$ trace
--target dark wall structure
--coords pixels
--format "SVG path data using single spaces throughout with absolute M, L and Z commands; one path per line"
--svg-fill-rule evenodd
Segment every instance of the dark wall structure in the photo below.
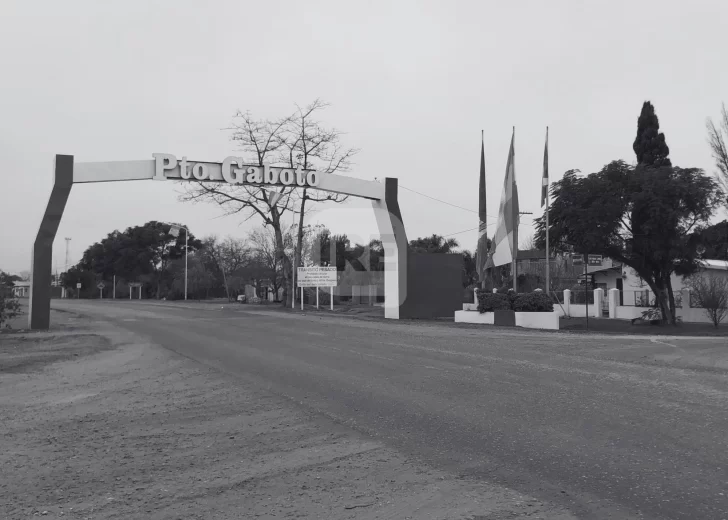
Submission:
M 456 310 L 462 310 L 462 282 L 463 256 L 459 254 L 431 254 L 415 253 L 408 249 L 407 264 L 407 279 L 406 298 L 400 309 L 400 319 L 428 319 L 442 317 L 453 318 Z

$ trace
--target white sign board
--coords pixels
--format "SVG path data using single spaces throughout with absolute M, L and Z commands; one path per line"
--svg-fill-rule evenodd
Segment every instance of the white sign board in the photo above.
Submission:
M 336 267 L 320 267 L 299 267 L 297 273 L 297 280 L 296 280 L 298 287 L 331 287 L 337 285 L 337 271 Z
M 76 286 L 77 289 L 81 289 L 82 288 L 82 284 L 81 283 L 77 283 Z

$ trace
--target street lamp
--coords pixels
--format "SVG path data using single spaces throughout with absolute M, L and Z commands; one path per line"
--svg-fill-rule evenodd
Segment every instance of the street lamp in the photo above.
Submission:
M 189 231 L 187 227 L 177 224 L 170 224 L 169 234 L 177 238 L 181 229 L 185 229 L 185 268 L 184 291 L 184 300 L 187 301 L 188 275 L 188 243 Z

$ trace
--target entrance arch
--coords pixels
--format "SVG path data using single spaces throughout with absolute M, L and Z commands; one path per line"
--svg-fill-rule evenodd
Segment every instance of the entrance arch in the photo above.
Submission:
M 283 187 L 298 186 L 363 198 L 371 201 L 384 251 L 384 302 L 385 318 L 399 320 L 401 308 L 407 296 L 407 239 L 398 202 L 398 182 L 396 178 L 385 178 L 383 182 L 370 181 L 349 177 L 307 170 L 244 164 L 241 157 L 229 156 L 222 163 L 212 162 L 192 161 L 169 154 L 153 154 L 153 160 L 75 163 L 72 155 L 56 155 L 54 166 L 54 185 L 33 247 L 29 307 L 29 328 L 37 330 L 48 329 L 50 324 L 51 279 L 53 243 L 73 184 L 149 180 L 196 181 Z

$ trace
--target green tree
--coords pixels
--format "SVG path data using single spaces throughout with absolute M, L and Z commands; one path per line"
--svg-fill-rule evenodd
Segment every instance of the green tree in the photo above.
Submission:
M 92 279 L 109 281 L 114 276 L 130 281 L 145 277 L 151 280 L 156 298 L 161 298 L 162 292 L 172 284 L 172 277 L 168 270 L 171 261 L 185 257 L 185 230 L 181 231 L 176 237 L 170 233 L 171 225 L 163 222 L 151 221 L 141 226 L 128 227 L 124 232 L 114 231 L 101 241 L 92 245 L 85 251 L 81 260 L 74 270 L 70 270 L 64 277 L 64 287 L 75 288 L 76 282 L 82 282 L 84 291 L 89 284 L 95 285 Z M 191 233 L 188 239 L 189 252 L 197 251 L 203 244 Z M 92 277 L 84 273 L 94 273 Z
M 567 171 L 562 180 L 552 184 L 553 202 L 549 209 L 550 229 L 550 243 L 556 252 L 571 251 L 584 254 L 599 254 L 621 262 L 634 269 L 650 287 L 656 296 L 665 321 L 673 324 L 675 320 L 675 305 L 670 279 L 673 273 L 685 276 L 695 272 L 699 269 L 698 241 L 694 232 L 708 223 L 722 197 L 722 193 L 715 181 L 698 168 L 654 167 L 632 167 L 621 161 L 613 161 L 600 171 L 581 178 L 576 170 Z M 542 248 L 545 241 L 545 221 L 542 217 L 536 220 L 537 244 Z
M 476 255 L 467 250 L 462 251 L 463 257 L 463 287 L 467 287 L 472 286 L 477 283 L 478 277 L 476 263 Z
M 663 133 L 659 132 L 659 122 L 654 107 L 649 101 L 645 101 L 643 105 L 641 113 L 638 119 L 637 135 L 633 144 L 633 149 L 637 157 L 638 164 L 643 166 L 654 167 L 668 167 L 672 165 L 669 157 L 669 150 Z
M 728 260 L 728 221 L 723 221 L 707 227 L 696 233 L 696 238 L 699 242 L 699 252 L 701 257 L 707 259 L 724 260 Z
M 436 234 L 430 235 L 432 236 L 419 238 L 410 241 L 409 246 L 414 252 L 423 253 L 455 253 L 454 249 L 458 248 L 459 244 L 456 239 L 452 238 L 448 239 Z

